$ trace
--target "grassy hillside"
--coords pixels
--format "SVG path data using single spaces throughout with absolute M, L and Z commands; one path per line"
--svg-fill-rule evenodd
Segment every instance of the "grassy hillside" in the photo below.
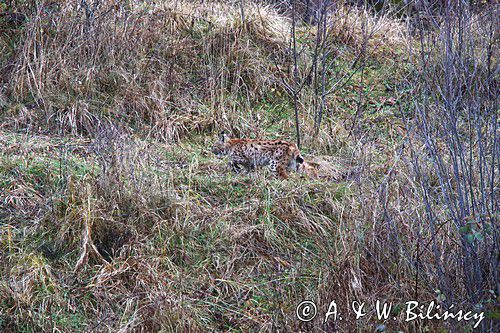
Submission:
M 429 29 L 425 38 L 411 31 L 396 10 L 383 13 L 342 5 L 330 14 L 331 23 L 323 34 L 329 48 L 323 54 L 325 88 L 323 120 L 318 130 L 315 125 L 321 75 L 308 78 L 322 26 L 295 20 L 289 11 L 245 0 L 242 13 L 241 3 L 184 1 L 146 2 L 36 2 L 17 1 L 1 5 L 0 32 L 0 330 L 7 332 L 261 332 L 471 331 L 475 321 L 452 323 L 436 320 L 405 321 L 404 302 L 414 300 L 484 312 L 486 317 L 477 330 L 494 332 L 498 325 L 498 144 L 495 81 L 497 46 L 483 33 L 462 54 L 477 52 L 479 61 L 459 67 L 475 69 L 450 85 L 464 87 L 461 101 L 471 96 L 482 112 L 458 115 L 457 136 L 449 140 L 444 133 L 456 133 L 438 122 L 427 128 L 424 115 L 439 121 L 447 104 L 431 86 L 452 72 L 441 72 L 441 48 L 431 50 L 443 31 Z M 304 158 L 319 164 L 318 180 L 294 172 L 288 180 L 278 180 L 266 169 L 235 174 L 210 151 L 220 129 L 238 137 L 295 140 L 294 106 L 298 108 Z M 445 175 L 467 175 L 454 160 L 456 149 L 467 152 L 460 161 L 471 175 L 466 182 L 467 209 L 458 214 L 448 187 L 460 194 L 460 181 L 445 179 Z M 305 323 L 296 318 L 296 307 L 304 300 L 314 300 L 319 311 L 315 320 Z M 378 320 L 374 306 L 377 300 L 393 303 L 393 320 Z M 336 301 L 344 320 L 322 322 L 332 299 Z M 349 309 L 353 300 L 367 303 L 367 315 L 357 320 Z M 295 84 L 296 74 L 304 83 L 295 106 L 288 86 Z M 293 53 L 291 30 L 295 24 L 298 53 Z M 466 268 L 479 266 L 474 284 Z M 439 152 L 439 170 L 435 171 L 434 152 Z M 488 29 L 486 14 L 477 28 Z

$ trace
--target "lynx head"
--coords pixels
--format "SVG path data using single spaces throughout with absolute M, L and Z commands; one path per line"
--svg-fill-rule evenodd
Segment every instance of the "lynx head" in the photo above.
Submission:
M 303 161 L 299 166 L 297 171 L 301 174 L 306 176 L 312 179 L 316 179 L 320 176 L 318 174 L 319 164 L 313 162 L 309 162 Z

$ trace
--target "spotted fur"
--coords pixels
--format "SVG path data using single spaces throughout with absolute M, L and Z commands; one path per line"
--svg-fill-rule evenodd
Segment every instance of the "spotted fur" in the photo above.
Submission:
M 243 167 L 248 170 L 252 170 L 259 166 L 264 166 L 268 165 L 273 173 L 277 174 L 281 179 L 288 179 L 287 170 L 291 169 L 295 171 L 299 170 L 299 165 L 304 162 L 299 150 L 295 144 L 280 140 L 266 140 L 246 139 L 230 138 L 224 133 L 220 133 L 218 141 L 214 144 L 213 153 L 220 157 L 226 155 L 230 158 L 229 165 L 234 171 L 238 171 Z

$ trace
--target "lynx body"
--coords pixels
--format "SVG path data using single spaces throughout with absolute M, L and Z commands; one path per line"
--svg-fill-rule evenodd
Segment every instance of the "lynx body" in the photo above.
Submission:
M 297 171 L 299 167 L 304 161 L 296 145 L 282 140 L 267 140 L 247 139 L 229 138 L 225 133 L 221 133 L 217 142 L 215 143 L 212 151 L 219 157 L 225 155 L 229 157 L 229 165 L 233 170 L 238 171 L 243 167 L 252 171 L 255 167 L 268 165 L 273 173 L 277 174 L 281 179 L 288 179 L 287 170 L 292 170 Z

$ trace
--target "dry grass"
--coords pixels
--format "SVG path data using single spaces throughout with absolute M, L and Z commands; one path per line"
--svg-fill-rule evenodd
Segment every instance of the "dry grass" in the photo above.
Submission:
M 119 7 L 113 2 L 103 2 L 89 17 L 81 8 L 76 10 L 72 2 L 62 2 L 59 10 L 47 11 L 48 4 L 40 4 L 24 28 L 23 45 L 7 59 L 8 68 L 3 84 L 8 96 L 24 104 L 33 104 L 32 116 L 68 132 L 85 134 L 92 131 L 92 125 L 105 118 L 131 123 L 157 137 L 172 141 L 194 130 L 200 131 L 214 126 L 214 115 L 219 113 L 220 102 L 244 91 L 249 98 L 262 95 L 277 85 L 272 73 L 274 66 L 267 58 L 284 48 L 287 20 L 268 7 L 247 6 L 247 20 L 243 26 L 237 8 L 224 4 L 199 4 L 183 1 L 173 3 L 149 4 L 138 3 Z
M 300 99 L 305 158 L 318 171 L 318 177 L 303 177 L 295 172 L 286 182 L 275 179 L 268 170 L 235 174 L 211 153 L 214 129 L 224 128 L 236 136 L 293 139 L 292 107 L 280 80 L 290 78 L 290 19 L 270 7 L 245 1 L 245 23 L 241 19 L 239 3 L 182 1 L 148 3 L 103 1 L 90 17 L 73 2 L 61 1 L 55 8 L 47 1 L 38 4 L 23 27 L 0 39 L 0 50 L 5 50 L 0 78 L 0 234 L 0 330 L 7 332 L 160 332 L 288 332 L 311 331 L 373 332 L 385 324 L 386 330 L 433 331 L 447 327 L 439 321 L 404 322 L 403 315 L 383 324 L 372 311 L 357 321 L 350 312 L 341 322 L 321 322 L 330 301 L 336 300 L 340 309 L 347 309 L 353 300 L 374 304 L 375 300 L 403 303 L 414 298 L 426 303 L 439 298 L 437 276 L 425 273 L 435 268 L 430 239 L 434 237 L 443 253 L 457 252 L 457 230 L 445 222 L 436 232 L 419 222 L 425 213 L 421 189 L 412 171 L 408 141 L 413 134 L 406 131 L 400 118 L 413 91 L 397 87 L 410 64 L 398 54 L 407 47 L 401 22 L 345 6 L 338 12 L 328 32 L 346 55 L 335 60 L 336 75 L 350 74 L 352 61 L 366 45 L 366 67 L 342 88 L 328 96 L 326 117 L 317 137 L 313 137 L 311 88 L 306 87 Z M 304 299 L 316 300 L 320 315 L 311 324 L 300 323 L 295 316 L 295 307 Z M 300 26 L 300 44 L 305 50 L 301 57 L 310 57 L 315 27 Z M 438 184 L 430 163 L 423 164 L 422 173 Z M 447 211 L 433 200 L 442 221 L 447 221 Z M 415 146 L 413 153 L 425 155 L 425 146 Z M 460 275 L 461 268 L 453 266 L 446 273 Z M 457 278 L 453 287 L 462 292 L 464 287 Z
M 390 61 L 394 61 L 397 52 L 405 49 L 409 40 L 406 35 L 407 31 L 405 23 L 393 18 L 391 12 L 384 15 L 375 15 L 367 10 L 342 4 L 337 7 L 331 17 L 332 22 L 327 29 L 327 35 L 340 44 L 354 47 L 357 52 L 361 52 L 364 47 L 364 52 L 372 58 Z
M 333 218 L 341 208 L 339 204 L 345 190 L 342 183 L 319 189 L 320 183 L 303 182 L 297 174 L 290 183 L 268 179 L 269 173 L 236 176 L 228 174 L 227 168 L 216 161 L 202 157 L 199 151 L 182 149 L 173 152 L 168 166 L 156 165 L 144 157 L 144 151 L 153 154 L 158 147 L 146 149 L 140 142 L 134 144 L 121 138 L 123 145 L 115 146 L 108 165 L 101 161 L 99 154 L 91 154 L 85 159 L 93 171 L 79 177 L 71 176 L 52 198 L 44 197 L 32 184 L 29 189 L 41 198 L 40 209 L 23 204 L 24 211 L 17 210 L 15 199 L 24 196 L 19 192 L 9 191 L 9 207 L 17 211 L 18 215 L 31 220 L 35 224 L 19 238 L 21 224 L 16 220 L 7 219 L 1 232 L 11 235 L 1 270 L 6 273 L 2 291 L 2 304 L 16 304 L 15 311 L 1 314 L 15 317 L 29 326 L 43 330 L 55 327 L 65 330 L 76 329 L 66 319 L 75 317 L 90 330 L 111 330 L 130 329 L 135 326 L 150 330 L 178 326 L 179 318 L 186 322 L 183 330 L 198 331 L 205 325 L 219 331 L 234 325 L 240 327 L 270 329 L 270 321 L 277 318 L 275 312 L 282 304 L 292 304 L 302 296 L 296 293 L 315 281 L 313 277 L 302 277 L 301 269 L 313 275 L 314 266 L 302 262 L 300 250 L 305 245 L 314 253 L 337 227 Z M 26 172 L 15 178 L 16 172 L 5 170 L 3 174 L 11 185 L 25 183 L 32 177 Z M 277 298 L 275 287 L 289 289 L 294 285 L 300 289 Z M 43 177 L 56 177 L 54 169 L 44 168 Z M 12 329 L 20 328 L 13 322 L 7 322 L 5 327 Z M 46 318 L 45 313 L 60 314 L 61 318 Z M 39 165 L 40 154 L 36 154 L 32 164 Z M 52 275 L 54 269 L 69 275 Z M 188 166 L 181 161 L 191 154 Z M 304 243 L 304 235 L 310 235 L 311 240 Z M 15 153 L 9 153 L 10 158 L 21 158 Z M 28 247 L 26 242 L 34 242 L 35 248 Z M 319 253 L 314 255 L 318 260 L 325 255 Z M 277 281 L 272 288 L 267 281 Z M 209 170 L 218 172 L 212 177 Z M 320 194 L 328 194 L 318 201 Z M 99 324 L 95 327 L 87 319 Z M 295 181 L 301 185 L 291 187 Z
M 386 238 L 387 221 L 381 222 L 383 203 L 379 201 L 379 189 L 369 184 L 380 171 L 366 169 L 369 165 L 356 165 L 360 160 L 317 156 L 312 161 L 319 164 L 320 180 L 307 180 L 294 173 L 289 181 L 274 180 L 267 170 L 238 175 L 231 174 L 224 162 L 209 155 L 207 147 L 212 138 L 201 138 L 197 141 L 166 148 L 111 131 L 97 135 L 91 144 L 83 142 L 65 146 L 56 137 L 47 143 L 34 145 L 40 138 L 26 139 L 17 135 L 2 135 L 5 155 L 12 163 L 10 169 L 3 163 L 2 180 L 7 186 L 7 197 L 1 196 L 7 216 L 2 226 L 2 317 L 4 330 L 47 330 L 78 331 L 84 327 L 87 331 L 176 330 L 197 332 L 203 330 L 226 331 L 231 329 L 269 331 L 276 325 L 295 331 L 300 329 L 300 323 L 295 319 L 294 308 L 303 299 L 316 299 L 320 308 L 326 308 L 333 298 L 344 308 L 352 298 L 368 302 L 381 298 L 397 302 L 412 296 L 414 284 L 408 272 L 392 263 L 397 254 L 392 252 Z M 415 247 L 413 216 L 420 210 L 410 194 L 414 187 L 403 170 L 389 175 L 391 181 L 386 183 L 391 208 L 400 217 L 395 223 L 408 238 L 404 241 L 412 252 Z M 373 328 L 377 321 L 371 313 L 364 321 L 347 320 L 343 329 L 348 331 L 357 327 Z M 422 285 L 419 296 L 430 300 L 433 294 Z M 376 146 L 366 146 L 364 156 L 376 156 Z M 359 196 L 371 204 L 362 207 Z M 400 170 L 396 160 L 394 168 Z

